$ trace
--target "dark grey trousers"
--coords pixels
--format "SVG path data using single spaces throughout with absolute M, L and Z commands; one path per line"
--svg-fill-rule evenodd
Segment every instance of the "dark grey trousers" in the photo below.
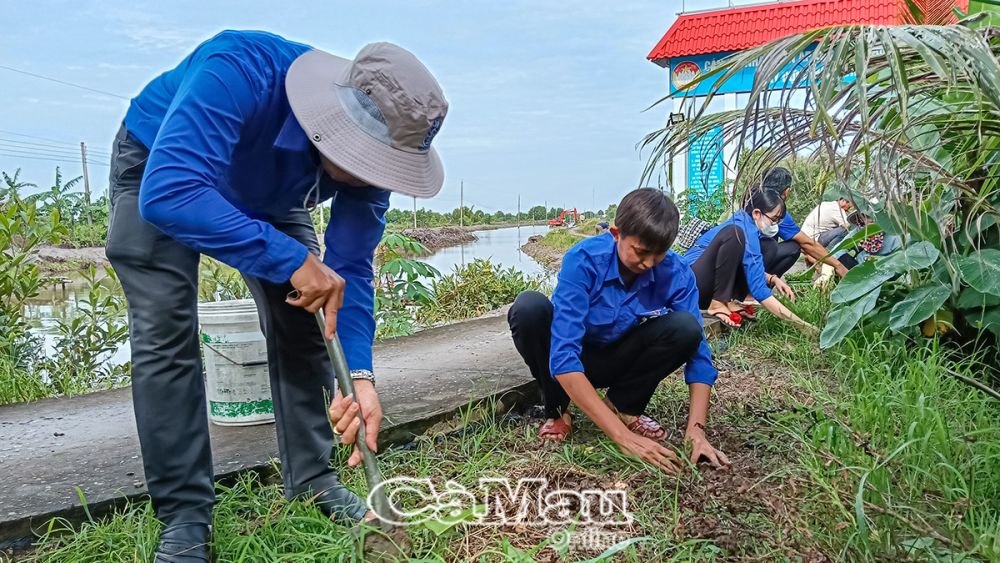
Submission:
M 166 525 L 184 522 L 211 523 L 214 487 L 205 389 L 198 343 L 197 292 L 200 254 L 169 237 L 141 218 L 137 204 L 148 150 L 122 128 L 114 143 L 110 178 L 111 212 L 106 253 L 122 284 L 128 304 L 132 365 L 132 394 L 147 484 L 157 516 Z M 256 302 L 267 347 L 271 387 L 284 488 L 289 498 L 340 489 L 337 473 L 330 463 L 333 438 L 325 410 L 324 392 L 332 393 L 336 382 L 314 316 L 303 310 L 284 303 L 291 284 L 274 284 L 244 275 Z M 318 255 L 318 241 L 307 210 L 295 209 L 268 222 L 307 246 Z M 337 515 L 360 520 L 367 508 L 355 494 L 339 490 Z

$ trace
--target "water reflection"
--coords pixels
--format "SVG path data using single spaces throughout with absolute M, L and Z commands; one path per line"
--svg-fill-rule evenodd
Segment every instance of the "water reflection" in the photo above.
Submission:
M 534 260 L 520 249 L 530 236 L 547 232 L 548 227 L 543 225 L 533 225 L 474 232 L 478 240 L 456 246 L 441 249 L 429 256 L 421 259 L 445 274 L 451 273 L 455 266 L 464 264 L 478 258 L 488 259 L 504 268 L 511 267 L 528 275 L 545 275 L 546 271 Z

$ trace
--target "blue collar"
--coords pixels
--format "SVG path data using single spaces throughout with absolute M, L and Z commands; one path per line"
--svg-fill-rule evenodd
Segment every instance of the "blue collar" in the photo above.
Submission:
M 286 119 L 274 142 L 273 147 L 284 150 L 305 152 L 312 146 L 307 137 L 304 131 L 299 124 L 293 113 L 290 110 Z

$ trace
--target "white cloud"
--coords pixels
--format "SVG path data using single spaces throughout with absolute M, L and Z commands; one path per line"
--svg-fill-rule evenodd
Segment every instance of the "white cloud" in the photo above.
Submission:
M 133 48 L 146 51 L 164 50 L 173 51 L 187 51 L 204 38 L 202 33 L 193 29 L 174 24 L 160 14 L 153 14 L 132 10 L 118 6 L 113 7 L 105 4 L 102 11 L 102 15 L 108 22 L 108 29 L 126 38 Z M 112 66 L 116 63 L 104 63 Z

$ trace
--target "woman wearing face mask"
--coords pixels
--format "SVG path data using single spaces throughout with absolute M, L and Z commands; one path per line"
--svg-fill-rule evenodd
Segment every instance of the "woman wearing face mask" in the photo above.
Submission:
M 740 326 L 743 320 L 753 320 L 755 311 L 752 306 L 741 304 L 739 300 L 747 301 L 753 299 L 766 309 L 780 318 L 790 320 L 803 325 L 807 325 L 773 296 L 772 289 L 795 302 L 795 294 L 785 281 L 778 277 L 765 272 L 759 241 L 762 235 L 766 237 L 774 236 L 785 213 L 785 204 L 779 194 L 772 190 L 758 190 L 751 194 L 744 209 L 737 211 L 731 218 L 702 235 L 683 257 L 695 273 L 700 299 L 699 306 L 728 326 Z

